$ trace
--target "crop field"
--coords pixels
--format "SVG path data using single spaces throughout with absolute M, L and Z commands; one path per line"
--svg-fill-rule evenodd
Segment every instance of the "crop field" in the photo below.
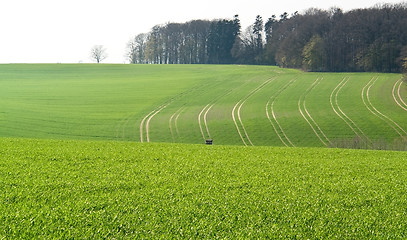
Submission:
M 144 238 L 165 239 L 264 239 L 271 238 L 294 239 L 407 239 L 407 201 L 405 194 L 407 187 L 407 152 L 313 148 L 219 146 L 158 143 L 137 143 L 114 141 L 42 140 L 14 138 L 0 138 L 0 239 L 102 239 Z
M 175 65 L 43 64 L 0 64 L 0 239 L 132 239 L 136 238 L 171 239 L 387 239 L 407 239 L 407 151 L 377 151 L 372 149 L 407 150 L 407 85 L 399 74 L 357 73 L 305 73 L 300 71 L 267 66 Z M 213 139 L 214 146 L 204 145 L 206 139 Z M 367 150 L 339 148 L 362 148 Z
M 398 74 L 358 73 L 306 73 L 299 71 L 266 66 L 180 65 L 125 65 L 49 64 L 25 65 L 0 65 L 0 137 L 17 137 L 61 139 L 116 140 L 148 142 L 203 143 L 205 139 L 212 138 L 215 144 L 226 145 L 320 147 L 334 147 L 406 150 L 407 122 L 407 86 Z

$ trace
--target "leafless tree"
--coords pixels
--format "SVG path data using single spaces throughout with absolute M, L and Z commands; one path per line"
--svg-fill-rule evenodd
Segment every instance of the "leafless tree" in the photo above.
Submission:
M 95 45 L 91 50 L 91 58 L 97 62 L 98 63 L 99 63 L 105 59 L 107 58 L 107 56 L 106 49 L 102 46 L 104 45 Z

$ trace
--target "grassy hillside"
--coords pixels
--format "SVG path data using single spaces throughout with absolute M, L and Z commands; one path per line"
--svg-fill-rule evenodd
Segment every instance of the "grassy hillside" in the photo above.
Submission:
M 171 239 L 176 238 L 234 239 L 238 238 L 329 239 L 405 239 L 407 235 L 407 222 L 405 190 L 407 186 L 407 154 L 403 152 L 325 149 L 321 148 L 289 148 L 217 146 L 89 141 L 33 140 L 6 138 L 0 138 L 0 231 L 0 239 L 90 238 L 94 239 L 149 238 Z
M 239 145 L 257 145 L 312 147 L 340 147 L 406 150 L 407 122 L 407 85 L 399 81 L 401 76 L 397 74 L 359 73 L 305 73 L 298 71 L 265 66 L 169 65 L 115 65 L 59 64 L 15 65 L 0 65 L 0 136 L 63 139 L 97 139 L 154 142 L 201 143 L 207 138 L 213 138 L 215 144 Z

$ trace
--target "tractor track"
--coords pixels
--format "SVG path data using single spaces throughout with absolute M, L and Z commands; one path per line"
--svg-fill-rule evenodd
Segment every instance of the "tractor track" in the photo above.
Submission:
M 210 110 L 214 105 L 215 104 L 207 104 L 201 111 L 198 116 L 198 122 L 201 134 L 204 140 L 208 139 L 206 138 L 211 138 L 210 131 L 209 133 L 209 128 L 207 122 L 207 115 Z M 202 122 L 204 123 L 204 127 L 203 128 L 202 123 Z M 206 133 L 204 132 L 204 128 L 205 128 Z M 203 115 L 203 120 L 202 117 L 202 113 Z
M 324 79 L 322 78 L 317 78 L 312 84 L 300 98 L 298 102 L 298 108 L 302 116 L 311 128 L 323 145 L 328 146 L 332 143 L 313 118 L 312 117 L 308 111 L 306 107 L 306 98 L 309 93 Z
M 393 86 L 392 93 L 393 98 L 397 105 L 404 110 L 407 111 L 407 105 L 404 101 L 401 96 L 401 87 L 403 83 L 403 81 L 401 77 Z M 398 84 L 398 88 L 397 86 Z M 397 91 L 396 89 L 397 87 Z
M 167 104 L 161 106 L 152 111 L 143 118 L 140 124 L 140 142 L 144 142 L 145 139 L 146 142 L 150 142 L 149 129 L 152 118 L 168 106 L 171 103 L 167 103 Z M 145 127 L 145 131 L 146 135 L 144 140 L 144 129 Z
M 362 90 L 361 95 L 364 104 L 367 109 L 374 115 L 380 119 L 385 122 L 392 128 L 402 137 L 404 137 L 407 133 L 404 129 L 388 116 L 380 112 L 372 103 L 370 99 L 369 93 L 371 88 L 376 82 L 379 78 L 380 77 L 373 77 L 364 87 Z
M 210 140 L 212 137 L 209 130 L 208 122 L 207 118 L 208 114 L 213 107 L 221 98 L 226 96 L 230 94 L 238 88 L 248 83 L 249 82 L 245 82 L 245 83 L 239 86 L 234 88 L 223 94 L 214 99 L 213 101 L 208 104 L 202 109 L 198 115 L 198 122 L 201 134 L 203 139 L 204 139 L 205 141 L 207 136 Z M 202 127 L 202 122 L 205 125 L 203 126 Z M 204 131 L 205 128 L 206 134 Z M 202 116 L 203 114 L 203 118 Z
M 355 134 L 367 144 L 371 145 L 371 141 L 357 125 L 341 108 L 339 105 L 338 101 L 338 97 L 339 93 L 342 89 L 348 82 L 350 79 L 350 77 L 346 77 L 342 79 L 342 80 L 335 88 L 331 93 L 330 98 L 330 103 L 333 110 L 336 114 L 338 116 L 342 119 Z
M 210 139 L 211 137 L 211 136 L 208 125 L 207 116 L 209 112 L 212 108 L 215 105 L 213 104 L 210 106 L 209 106 L 205 112 L 203 119 L 204 117 L 204 123 L 207 134 Z
M 153 117 L 156 115 L 172 103 L 177 100 L 185 96 L 194 92 L 195 91 L 205 88 L 210 83 L 204 83 L 191 88 L 185 91 L 178 94 L 167 101 L 167 102 L 160 106 L 156 108 L 144 117 L 141 122 L 139 127 L 140 141 L 142 142 L 147 141 L 145 142 L 150 142 L 149 129 L 150 131 L 150 123 Z M 178 120 L 179 114 L 176 118 L 176 122 Z M 145 136 L 144 133 L 144 128 L 145 130 Z M 176 130 L 178 129 L 176 126 Z
M 270 122 L 275 132 L 279 138 L 282 143 L 287 147 L 291 147 L 289 146 L 295 147 L 295 146 L 287 136 L 285 132 L 278 121 L 274 111 L 274 104 L 278 96 L 285 90 L 293 83 L 298 79 L 293 79 L 279 89 L 275 94 L 271 96 L 268 102 L 267 102 L 265 110 L 266 110 L 266 115 Z M 271 111 L 271 117 L 270 115 L 269 108 Z
M 175 138 L 175 134 L 179 140 L 180 137 L 179 130 L 178 131 L 178 126 L 177 122 L 180 115 L 184 109 L 184 107 L 181 107 L 170 117 L 169 122 L 169 126 L 171 134 L 171 135 L 173 142 L 176 142 Z M 175 133 L 174 135 L 174 131 L 173 124 L 175 128 Z M 173 122 L 174 119 L 174 124 Z
M 249 136 L 246 130 L 241 117 L 241 111 L 242 107 L 247 100 L 271 82 L 275 78 L 271 78 L 260 84 L 257 88 L 253 89 L 250 93 L 240 100 L 235 104 L 232 110 L 232 119 L 235 125 L 237 131 L 244 145 L 247 146 L 249 145 L 254 146 L 254 145 Z

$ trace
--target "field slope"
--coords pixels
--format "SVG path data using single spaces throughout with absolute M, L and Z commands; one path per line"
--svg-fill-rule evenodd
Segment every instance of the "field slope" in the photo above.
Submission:
M 224 146 L 207 146 L 203 145 L 113 142 L 98 141 L 34 140 L 7 138 L 0 138 L 0 239 L 77 239 L 106 239 L 139 238 L 170 239 L 180 238 L 191 239 L 267 239 L 271 238 L 296 239 L 405 239 L 407 235 L 407 219 L 405 191 L 407 187 L 407 154 L 403 152 L 329 149 L 319 148 L 287 148 Z
M 19 137 L 65 139 L 94 139 L 148 142 L 203 143 L 205 139 L 212 138 L 215 144 L 255 146 L 336 147 L 406 150 L 407 122 L 407 86 L 398 74 L 358 73 L 305 73 L 300 71 L 266 66 L 188 65 L 130 65 L 50 64 L 24 65 L 0 65 L 0 137 Z

